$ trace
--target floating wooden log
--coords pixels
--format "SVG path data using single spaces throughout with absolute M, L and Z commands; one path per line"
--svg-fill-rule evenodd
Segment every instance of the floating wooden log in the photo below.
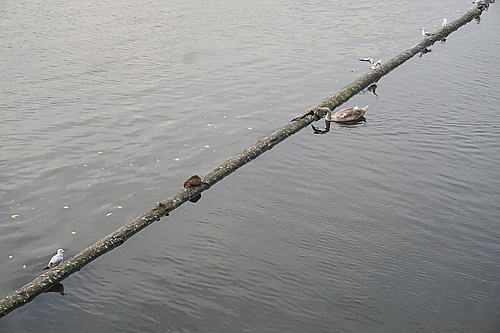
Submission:
M 486 8 L 479 6 L 470 10 L 463 16 L 437 31 L 431 36 L 425 38 L 412 47 L 354 81 L 342 89 L 313 106 L 284 126 L 268 136 L 257 141 L 254 145 L 228 160 L 203 177 L 203 182 L 199 185 L 185 188 L 161 202 L 157 203 L 154 207 L 92 245 L 67 260 L 63 261 L 60 265 L 40 275 L 30 282 L 0 300 L 0 318 L 31 301 L 37 296 L 48 290 L 102 255 L 121 245 L 128 239 L 138 232 L 172 211 L 187 201 L 196 197 L 224 178 L 295 133 L 306 127 L 313 122 L 321 119 L 325 115 L 316 111 L 322 107 L 328 107 L 333 110 L 417 54 L 446 37 L 454 31 L 481 15 Z

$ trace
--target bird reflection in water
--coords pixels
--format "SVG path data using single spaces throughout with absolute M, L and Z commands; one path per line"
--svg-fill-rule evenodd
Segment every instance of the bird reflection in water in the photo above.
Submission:
M 311 125 L 313 132 L 313 134 L 325 134 L 329 132 L 331 127 L 332 121 L 329 121 L 325 120 L 325 128 L 323 129 L 317 127 L 312 124 Z M 347 122 L 337 123 L 339 127 L 346 127 L 350 128 L 355 127 L 361 123 L 366 123 L 366 119 L 367 118 L 363 117 L 362 118 L 352 121 Z
M 377 80 L 378 81 L 374 83 L 369 86 L 364 90 L 360 93 L 362 94 L 366 94 L 368 92 L 373 93 L 378 99 L 378 94 L 376 92 L 377 87 L 378 89 L 378 85 L 376 83 L 379 81 Z
M 64 292 L 64 287 L 62 283 L 57 283 L 43 293 L 53 292 L 57 292 L 61 295 L 65 296 L 66 294 Z
M 195 203 L 201 198 L 201 194 L 199 194 L 194 197 L 189 199 L 190 202 Z
M 368 89 L 366 90 L 372 92 L 378 99 L 378 94 L 376 92 L 377 86 L 378 88 L 377 84 L 373 84 L 371 85 L 367 88 Z
M 314 134 L 325 134 L 329 132 L 330 130 L 330 128 L 331 122 L 327 121 L 325 121 L 325 129 L 323 130 L 318 128 L 311 124 L 312 129 Z
M 421 57 L 425 54 L 432 52 L 432 50 L 428 48 L 424 48 L 419 54 L 418 56 Z

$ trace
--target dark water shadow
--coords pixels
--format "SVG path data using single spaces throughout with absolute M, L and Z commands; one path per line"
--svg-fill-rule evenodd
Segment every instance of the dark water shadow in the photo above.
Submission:
M 356 127 L 361 124 L 365 124 L 367 122 L 365 117 L 363 117 L 359 119 L 353 121 L 345 122 L 338 123 L 339 127 L 344 128 L 351 128 Z
M 366 91 L 372 93 L 378 98 L 378 93 L 377 95 L 376 90 L 378 86 L 376 83 L 371 84 L 367 89 L 366 87 Z
M 429 48 L 425 48 L 417 55 L 420 57 L 421 57 L 426 54 L 431 52 L 433 51 Z
M 313 132 L 313 134 L 325 134 L 329 132 L 330 130 L 330 126 L 331 122 L 329 122 L 325 121 L 325 129 L 321 129 L 317 127 L 315 127 L 312 123 L 311 125 Z
M 368 93 L 372 93 L 373 94 L 378 98 L 378 93 L 377 95 L 376 90 L 378 87 L 377 82 L 379 81 L 377 80 L 376 82 L 372 84 L 365 89 L 363 90 L 358 94 L 363 95 L 364 95 Z
M 194 197 L 189 199 L 190 202 L 194 203 L 198 202 L 201 198 L 201 194 L 199 194 Z
M 67 295 L 66 294 L 64 291 L 64 285 L 62 283 L 58 283 L 56 284 L 44 292 L 45 293 L 52 292 L 56 292 L 63 296 Z

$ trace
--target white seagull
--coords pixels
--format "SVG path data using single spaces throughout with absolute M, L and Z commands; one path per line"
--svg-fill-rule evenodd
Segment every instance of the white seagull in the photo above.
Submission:
M 56 254 L 50 259 L 47 265 L 44 269 L 47 269 L 55 267 L 63 261 L 63 256 L 64 250 L 62 249 L 58 249 Z
M 490 1 L 483 0 L 479 0 L 477 1 L 473 1 L 472 3 L 477 5 L 478 8 L 482 8 L 480 7 L 485 6 L 486 9 L 488 9 L 490 3 L 494 3 L 494 1 L 488 0 Z
M 443 18 L 442 23 L 442 27 L 447 27 L 448 26 L 448 22 L 446 18 Z
M 427 37 L 433 36 L 434 34 L 430 32 L 426 32 L 425 29 L 426 28 L 421 28 L 422 33 L 421 31 L 422 36 Z
M 370 68 L 371 69 L 373 70 L 378 68 L 382 63 L 381 59 L 380 59 L 376 62 L 374 62 L 373 58 L 360 58 L 359 61 L 365 61 L 370 62 L 371 65 Z

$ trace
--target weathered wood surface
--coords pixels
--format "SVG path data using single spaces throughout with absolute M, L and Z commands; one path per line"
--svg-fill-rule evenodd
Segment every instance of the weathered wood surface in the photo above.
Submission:
M 58 267 L 42 274 L 22 287 L 8 295 L 0 301 L 0 318 L 17 308 L 29 302 L 39 295 L 102 255 L 123 244 L 127 239 L 175 209 L 190 199 L 195 197 L 236 170 L 265 152 L 269 150 L 288 137 L 306 127 L 313 122 L 321 119 L 324 115 L 316 112 L 318 108 L 327 106 L 333 109 L 341 105 L 360 92 L 423 50 L 444 38 L 460 27 L 480 16 L 483 11 L 479 8 L 474 8 L 458 19 L 452 22 L 446 27 L 439 29 L 433 36 L 425 38 L 412 47 L 386 62 L 376 69 L 369 72 L 319 103 L 313 106 L 292 121 L 268 136 L 258 141 L 251 147 L 225 162 L 203 177 L 203 183 L 198 186 L 189 187 L 182 190 L 161 202 L 157 203 L 154 207 L 92 245 L 67 260 L 63 261 Z

